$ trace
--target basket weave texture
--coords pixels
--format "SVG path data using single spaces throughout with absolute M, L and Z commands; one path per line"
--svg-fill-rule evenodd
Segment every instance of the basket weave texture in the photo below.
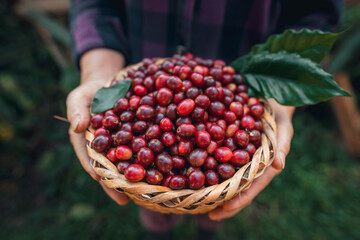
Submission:
M 265 107 L 265 113 L 261 120 L 263 124 L 263 132 L 261 138 L 261 146 L 257 149 L 250 162 L 238 169 L 232 178 L 226 180 L 219 184 L 207 187 L 197 190 L 188 189 L 178 190 L 173 190 L 167 187 L 156 185 L 151 185 L 144 182 L 131 182 L 126 179 L 124 175 L 119 172 L 115 165 L 102 154 L 97 152 L 91 148 L 91 143 L 94 137 L 94 131 L 91 127 L 86 131 L 85 136 L 87 140 L 87 150 L 90 157 L 91 164 L 96 173 L 101 176 L 101 181 L 108 187 L 124 193 L 132 199 L 137 204 L 155 211 L 163 213 L 188 214 L 196 214 L 208 212 L 221 205 L 232 198 L 239 193 L 249 188 L 254 180 L 258 177 L 262 175 L 267 166 L 271 164 L 275 156 L 276 142 L 276 125 L 274 120 L 272 111 L 266 100 L 262 100 Z M 117 74 L 109 83 L 123 79 L 126 74 L 127 67 Z M 128 66 L 136 69 L 139 64 Z

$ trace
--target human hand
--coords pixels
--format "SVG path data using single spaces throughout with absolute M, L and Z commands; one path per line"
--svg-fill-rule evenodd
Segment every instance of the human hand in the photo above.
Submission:
M 272 99 L 267 100 L 275 113 L 275 119 L 277 126 L 277 146 L 276 155 L 272 165 L 268 166 L 264 172 L 262 176 L 254 180 L 249 189 L 242 192 L 237 195 L 232 199 L 228 201 L 222 206 L 215 209 L 209 212 L 209 218 L 213 220 L 219 221 L 225 218 L 229 218 L 233 216 L 244 208 L 251 203 L 254 198 L 269 184 L 274 177 L 280 173 L 285 166 L 285 159 L 290 149 L 290 145 L 293 134 L 292 116 L 296 107 L 282 106 Z
M 66 101 L 67 109 L 67 117 L 70 122 L 69 135 L 76 154 L 86 172 L 94 179 L 98 181 L 100 180 L 100 176 L 95 172 L 90 164 L 90 159 L 87 152 L 86 145 L 85 132 L 90 123 L 90 107 L 94 96 L 98 89 L 104 86 L 109 79 L 122 68 L 124 67 L 124 59 L 122 55 L 114 51 L 106 49 L 95 49 L 84 54 L 80 61 L 81 69 L 81 84 L 69 94 Z M 125 194 L 117 192 L 116 190 L 108 188 L 100 181 L 100 184 L 106 193 L 116 202 L 121 205 L 125 204 L 130 200 Z

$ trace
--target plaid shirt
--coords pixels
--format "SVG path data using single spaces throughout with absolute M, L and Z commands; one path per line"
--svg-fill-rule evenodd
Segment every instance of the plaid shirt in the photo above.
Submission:
M 164 57 L 173 55 L 179 45 L 184 46 L 189 51 L 202 58 L 219 58 L 229 62 L 248 52 L 253 45 L 264 41 L 269 34 L 278 33 L 288 28 L 305 28 L 329 30 L 338 20 L 342 4 L 342 0 L 304 0 L 300 1 L 280 0 L 132 0 L 119 1 L 110 0 L 71 0 L 70 23 L 73 37 L 72 50 L 75 62 L 79 67 L 79 60 L 82 54 L 89 50 L 96 48 L 107 48 L 119 51 L 124 55 L 127 63 L 135 63 L 146 57 Z

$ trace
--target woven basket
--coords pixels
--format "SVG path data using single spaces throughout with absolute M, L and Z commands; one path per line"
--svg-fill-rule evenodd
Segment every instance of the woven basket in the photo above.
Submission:
M 91 164 L 96 173 L 101 176 L 101 181 L 108 187 L 124 193 L 132 199 L 136 203 L 149 209 L 163 213 L 192 214 L 206 213 L 221 205 L 226 201 L 232 199 L 234 196 L 250 187 L 252 182 L 258 177 L 262 175 L 267 166 L 271 164 L 275 156 L 276 142 L 276 126 L 271 108 L 265 100 L 262 100 L 265 107 L 265 112 L 262 119 L 263 127 L 263 132 L 261 138 L 261 146 L 257 149 L 250 162 L 238 169 L 233 177 L 219 184 L 207 187 L 197 190 L 188 189 L 178 190 L 173 190 L 167 187 L 156 185 L 151 185 L 144 182 L 129 182 L 118 170 L 115 165 L 102 154 L 97 152 L 91 148 L 91 142 L 94 137 L 94 131 L 91 127 L 86 131 L 87 149 L 91 160 Z M 109 85 L 115 81 L 123 79 L 126 73 L 127 68 L 119 72 L 108 84 Z M 129 66 L 135 68 L 141 64 Z M 157 60 L 162 62 L 162 59 Z

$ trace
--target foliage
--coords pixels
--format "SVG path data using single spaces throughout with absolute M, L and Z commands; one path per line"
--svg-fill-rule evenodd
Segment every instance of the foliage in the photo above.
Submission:
M 281 104 L 286 105 L 299 106 L 313 104 L 327 100 L 334 96 L 351 96 L 339 87 L 330 74 L 326 73 L 318 64 L 326 55 L 335 41 L 342 33 L 331 33 L 314 30 L 303 29 L 298 31 L 289 29 L 281 34 L 271 35 L 265 43 L 256 45 L 252 48 L 250 53 L 236 60 L 231 64 L 237 72 L 244 75 L 246 82 L 251 90 L 258 96 L 266 98 L 273 98 Z

